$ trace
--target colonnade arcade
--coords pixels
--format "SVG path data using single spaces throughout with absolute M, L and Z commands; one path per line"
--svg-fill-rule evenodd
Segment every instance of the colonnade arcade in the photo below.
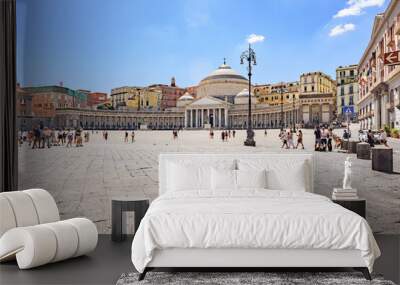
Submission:
M 295 109 L 285 106 L 283 112 L 281 112 L 280 108 L 274 107 L 268 107 L 261 110 L 254 110 L 252 113 L 252 124 L 253 128 L 280 128 L 282 125 L 282 121 L 284 127 L 291 127 L 295 124 L 301 123 L 299 115 L 299 111 L 297 105 Z M 240 111 L 232 111 L 229 115 L 229 126 L 232 128 L 247 128 L 247 124 L 248 116 L 247 111 L 242 110 Z
M 184 121 L 182 112 L 142 112 L 128 113 L 109 111 L 87 110 L 57 110 L 56 115 L 56 126 L 60 128 L 72 128 L 81 127 L 85 129 L 136 129 L 146 125 L 146 128 L 155 129 L 165 129 L 182 128 Z

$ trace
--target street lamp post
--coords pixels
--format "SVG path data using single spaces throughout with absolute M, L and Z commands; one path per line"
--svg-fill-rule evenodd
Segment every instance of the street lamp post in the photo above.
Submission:
M 252 49 L 250 43 L 249 46 L 248 50 L 244 51 L 241 55 L 240 59 L 241 59 L 240 63 L 243 64 L 245 59 L 248 63 L 248 68 L 249 86 L 248 90 L 249 90 L 248 108 L 248 112 L 247 133 L 247 137 L 245 142 L 244 143 L 245 146 L 256 146 L 256 143 L 254 139 L 254 132 L 252 128 L 251 104 L 251 83 L 252 69 L 252 65 L 256 65 L 256 58 L 254 50 Z
M 284 123 L 283 116 L 284 118 L 283 105 L 283 96 L 284 90 L 283 86 L 280 86 L 278 90 L 279 90 L 281 102 L 281 109 L 280 120 L 281 122 L 280 121 L 281 132 L 284 128 Z
M 295 113 L 296 113 L 295 110 L 295 94 L 293 94 L 292 102 L 293 104 L 293 111 L 292 115 L 293 125 L 293 132 L 296 132 L 296 123 L 295 116 L 296 118 Z

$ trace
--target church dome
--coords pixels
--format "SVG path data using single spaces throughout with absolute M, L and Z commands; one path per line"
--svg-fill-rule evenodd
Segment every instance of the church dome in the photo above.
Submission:
M 249 92 L 247 88 L 245 88 L 236 95 L 234 99 L 234 104 L 240 104 L 238 105 L 244 104 L 248 104 L 249 96 Z M 251 99 L 254 105 L 255 102 L 256 104 L 256 98 L 255 98 L 253 93 L 251 91 Z
M 248 80 L 243 76 L 238 73 L 228 65 L 225 62 L 215 70 L 210 73 L 210 74 L 200 81 L 197 90 L 197 97 L 200 98 L 207 96 L 213 96 L 222 99 L 228 97 L 228 98 L 237 96 L 235 95 L 248 86 Z
M 248 97 L 249 93 L 248 89 L 243 89 L 243 90 L 239 92 L 236 96 L 237 97 Z M 254 96 L 253 92 L 251 92 L 251 96 L 253 97 Z
M 243 76 L 239 74 L 233 69 L 228 65 L 224 63 L 225 64 L 220 65 L 217 69 L 212 72 L 206 77 L 201 81 L 204 81 L 214 79 L 236 79 L 243 80 L 247 82 L 247 79 Z
M 179 107 L 184 107 L 189 104 L 194 100 L 194 97 L 187 92 L 185 92 L 185 94 L 178 98 L 177 103 L 176 102 L 178 108 Z
M 178 100 L 181 101 L 194 100 L 194 97 L 187 92 L 185 94 L 181 96 Z

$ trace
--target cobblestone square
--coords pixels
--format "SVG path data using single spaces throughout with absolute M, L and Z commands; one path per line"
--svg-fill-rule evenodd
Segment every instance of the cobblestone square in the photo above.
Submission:
M 109 139 L 105 143 L 101 131 L 90 133 L 90 142 L 81 147 L 54 146 L 49 149 L 31 149 L 25 144 L 19 148 L 19 188 L 45 188 L 54 196 L 59 207 L 62 218 L 85 216 L 94 221 L 98 227 L 100 233 L 110 233 L 111 207 L 111 200 L 113 196 L 143 195 L 153 199 L 158 195 L 158 154 L 164 152 L 299 152 L 304 150 L 290 149 L 292 150 L 280 149 L 279 130 L 269 130 L 266 137 L 263 130 L 257 130 L 255 138 L 257 143 L 255 148 L 242 146 L 246 135 L 245 129 L 237 131 L 235 138 L 231 137 L 227 142 L 222 142 L 220 130 L 215 131 L 214 139 L 210 139 L 207 130 L 186 130 L 179 132 L 178 139 L 173 140 L 172 131 L 136 131 L 135 143 L 124 142 L 124 131 L 109 131 Z M 353 187 L 358 189 L 359 197 L 367 199 L 367 218 L 374 232 L 385 233 L 400 233 L 400 174 L 387 174 L 371 170 L 371 160 L 357 160 L 355 154 L 350 154 L 353 162 Z M 304 130 L 305 151 L 313 152 L 315 157 L 315 192 L 330 197 L 334 187 L 340 187 L 342 183 L 344 161 L 348 154 L 337 152 L 314 152 L 314 143 L 313 130 Z M 389 144 L 394 148 L 394 167 L 396 172 L 400 172 L 400 140 L 390 140 Z M 341 130 L 336 130 L 337 134 L 341 135 Z M 356 129 L 352 132 L 356 134 Z

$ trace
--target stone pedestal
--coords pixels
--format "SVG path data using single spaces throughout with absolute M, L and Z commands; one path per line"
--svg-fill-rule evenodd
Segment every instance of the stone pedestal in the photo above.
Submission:
M 393 149 L 379 146 L 372 148 L 372 169 L 378 171 L 389 173 L 393 173 Z
M 358 143 L 356 149 L 357 147 L 357 158 L 362 159 L 370 160 L 371 158 L 371 148 L 369 144 L 364 142 L 360 142 L 362 143 Z
M 349 141 L 349 143 L 348 147 L 349 153 L 357 153 L 357 146 L 359 143 L 359 141 Z

